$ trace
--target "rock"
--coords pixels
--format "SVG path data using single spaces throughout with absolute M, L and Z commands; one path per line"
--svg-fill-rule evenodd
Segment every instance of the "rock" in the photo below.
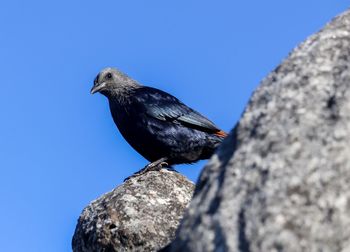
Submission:
M 335 19 L 322 30 L 309 38 L 292 52 L 288 58 L 263 81 L 252 97 L 240 121 L 201 174 L 193 199 L 180 227 L 175 241 L 163 251 L 350 251 L 350 11 L 348 11 Z
M 126 182 L 112 191 L 103 195 L 99 198 L 88 205 L 83 211 L 78 221 L 72 243 L 73 251 L 77 252 L 120 251 L 154 251 L 167 245 L 175 236 L 175 232 L 184 212 L 192 196 L 195 185 L 179 173 L 162 169 L 160 172 L 150 172 L 131 179 Z

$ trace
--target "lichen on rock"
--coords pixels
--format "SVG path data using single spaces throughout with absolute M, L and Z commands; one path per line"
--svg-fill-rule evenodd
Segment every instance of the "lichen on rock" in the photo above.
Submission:
M 241 119 L 234 130 L 222 145 L 218 153 L 212 158 L 200 177 L 194 197 L 179 229 L 175 240 L 165 251 L 350 251 L 350 66 L 350 11 L 346 11 L 330 23 L 318 33 L 309 38 L 292 52 L 289 57 L 264 80 L 253 95 Z
M 142 175 L 130 179 L 118 187 L 90 203 L 83 211 L 79 219 L 73 239 L 72 243 L 73 251 L 77 252 L 100 251 L 155 251 L 163 247 L 175 238 L 175 231 L 190 200 L 194 189 L 194 184 L 187 179 L 182 175 L 176 172 L 163 169 L 159 172 L 148 172 Z

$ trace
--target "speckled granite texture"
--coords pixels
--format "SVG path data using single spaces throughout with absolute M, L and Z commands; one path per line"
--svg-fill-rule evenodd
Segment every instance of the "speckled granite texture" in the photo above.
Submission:
M 322 30 L 309 38 L 292 52 L 288 58 L 263 81 L 252 97 L 240 121 L 202 173 L 193 199 L 181 225 L 176 240 L 163 251 L 331 251 L 350 251 L 350 51 L 350 12 L 348 11 L 335 19 Z
M 79 219 L 73 239 L 72 246 L 74 252 L 141 251 L 154 251 L 167 245 L 175 236 L 175 231 L 190 200 L 194 189 L 194 184 L 178 173 L 172 171 L 162 170 L 159 172 L 150 172 L 131 179 L 92 202 L 84 209 Z

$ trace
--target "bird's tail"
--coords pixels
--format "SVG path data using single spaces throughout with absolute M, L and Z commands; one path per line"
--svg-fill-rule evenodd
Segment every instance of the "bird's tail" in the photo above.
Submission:
M 213 134 L 211 134 L 209 138 L 212 146 L 215 150 L 219 144 L 226 138 L 228 134 L 225 132 L 221 130 L 219 130 Z
M 218 131 L 213 134 L 220 137 L 222 138 L 225 138 L 228 134 L 225 132 L 221 130 Z
M 203 151 L 201 159 L 206 159 L 210 158 L 212 154 L 216 151 L 217 148 L 228 134 L 225 132 L 221 130 L 220 130 L 212 134 L 208 134 L 208 141 L 206 146 Z

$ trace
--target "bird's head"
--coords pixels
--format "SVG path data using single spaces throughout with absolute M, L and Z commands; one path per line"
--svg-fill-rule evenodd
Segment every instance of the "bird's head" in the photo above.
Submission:
M 91 94 L 99 92 L 105 96 L 109 97 L 113 95 L 121 95 L 135 88 L 141 86 L 137 82 L 126 75 L 120 71 L 114 68 L 109 67 L 102 70 L 96 77 L 94 81 L 94 84 L 91 90 Z

